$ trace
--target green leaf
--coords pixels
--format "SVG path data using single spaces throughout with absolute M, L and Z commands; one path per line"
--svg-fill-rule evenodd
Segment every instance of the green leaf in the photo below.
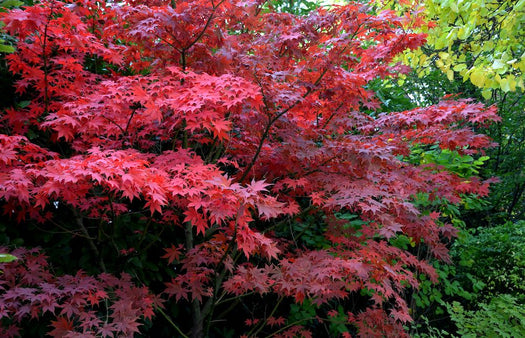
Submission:
M 18 259 L 18 258 L 12 255 L 8 254 L 0 254 L 0 263 L 6 263 L 11 262 Z
M 1 44 L 0 45 L 0 52 L 3 53 L 13 53 L 15 50 L 12 46 Z
M 10 8 L 19 7 L 24 4 L 23 2 L 16 0 L 3 0 L 0 6 L 4 8 Z

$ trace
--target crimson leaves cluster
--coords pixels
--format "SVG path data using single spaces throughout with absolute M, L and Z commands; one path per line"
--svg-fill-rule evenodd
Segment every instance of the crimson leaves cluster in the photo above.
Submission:
M 0 317 L 4 326 L 0 329 L 1 336 L 17 336 L 21 333 L 19 329 L 20 324 L 47 314 L 57 315 L 52 323 L 53 329 L 48 334 L 61 337 L 94 336 L 130 336 L 139 330 L 139 319 L 152 317 L 156 298 L 144 287 L 136 287 L 131 281 L 131 276 L 124 273 L 121 279 L 105 273 L 96 277 L 88 276 L 80 270 L 76 275 L 54 276 L 50 270 L 45 256 L 36 249 L 16 249 L 12 253 L 19 260 L 3 265 L 0 283 Z
M 403 233 L 438 259 L 448 260 L 444 239 L 454 231 L 437 212 L 425 213 L 415 207 L 414 197 L 423 194 L 457 203 L 465 193 L 487 195 L 489 184 L 474 177 L 465 179 L 431 165 L 417 166 L 405 161 L 414 145 L 434 145 L 472 155 L 491 145 L 490 139 L 473 131 L 472 126 L 498 120 L 495 110 L 467 101 L 445 100 L 439 105 L 372 117 L 380 103 L 366 84 L 378 78 L 393 77 L 409 70 L 394 62 L 396 54 L 423 45 L 425 36 L 409 33 L 416 20 L 387 11 L 375 13 L 361 3 L 321 8 L 305 16 L 274 12 L 261 0 L 128 1 L 122 2 L 85 0 L 71 1 L 48 0 L 2 14 L 4 29 L 18 40 L 16 53 L 6 56 L 11 71 L 18 76 L 16 90 L 30 104 L 5 110 L 0 116 L 0 195 L 3 211 L 17 228 L 33 222 L 69 227 L 100 260 L 101 270 L 106 268 L 96 243 L 112 243 L 104 231 L 116 225 L 138 240 L 127 247 L 115 245 L 114 255 L 142 254 L 164 248 L 164 260 L 154 264 L 167 266 L 162 288 L 151 284 L 167 302 L 184 304 L 192 313 L 193 324 L 171 322 L 178 331 L 200 336 L 208 334 L 212 317 L 233 302 L 255 296 L 278 300 L 275 313 L 253 314 L 247 333 L 311 334 L 307 326 L 286 324 L 286 310 L 278 305 L 305 301 L 329 307 L 337 301 L 360 299 L 346 314 L 348 328 L 361 335 L 387 333 L 401 335 L 403 322 L 411 320 L 402 290 L 417 287 L 416 273 L 438 280 L 431 266 L 408 251 L 391 245 L 390 239 Z M 151 318 L 154 304 L 166 316 L 170 316 L 146 289 L 133 286 L 128 274 L 119 279 L 105 273 L 93 278 L 79 271 L 75 276 L 53 276 L 43 256 L 33 249 L 14 251 L 21 261 L 2 265 L 0 312 L 5 334 L 17 335 L 17 325 L 27 318 L 53 315 L 51 335 L 130 335 L 139 329 L 139 320 Z M 315 228 L 324 238 L 318 246 L 301 241 L 297 226 Z M 342 214 L 359 215 L 360 228 L 351 227 Z M 148 243 L 144 238 L 157 229 L 168 234 Z M 148 225 L 136 231 L 130 218 Z

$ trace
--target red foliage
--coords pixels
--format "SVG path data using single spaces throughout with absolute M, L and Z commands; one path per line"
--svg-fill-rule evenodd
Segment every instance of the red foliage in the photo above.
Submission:
M 398 322 L 393 318 L 385 316 L 385 312 L 379 309 L 367 309 L 366 311 L 359 314 L 355 320 L 355 324 L 359 330 L 359 335 L 362 337 L 376 337 L 378 338 L 387 336 L 400 337 L 410 337 L 404 330 L 402 324 L 405 320 Z
M 123 273 L 121 279 L 107 274 L 91 277 L 80 271 L 75 276 L 67 275 L 57 277 L 52 274 L 45 256 L 36 249 L 17 249 L 10 253 L 19 259 L 10 263 L 3 263 L 0 267 L 2 274 L 0 281 L 0 317 L 3 323 L 9 323 L 7 328 L 0 328 L 0 335 L 8 337 L 19 336 L 18 330 L 13 329 L 25 321 L 46 315 L 56 319 L 51 322 L 53 329 L 48 333 L 54 337 L 75 336 L 74 332 L 92 336 L 98 335 L 107 336 L 128 336 L 138 331 L 139 319 L 150 318 L 153 314 L 153 307 L 161 305 L 155 296 L 151 295 L 145 287 L 136 287 L 131 281 L 131 276 Z
M 185 227 L 185 239 L 175 238 L 163 257 L 181 266 L 164 291 L 177 301 L 198 300 L 202 317 L 212 315 L 218 297 L 225 294 L 272 293 L 301 302 L 311 298 L 316 305 L 347 297 L 362 288 L 370 291 L 372 306 L 355 318 L 361 335 L 402 334 L 401 323 L 410 319 L 402 293 L 407 286 L 417 287 L 415 271 L 437 278 L 430 266 L 410 253 L 390 245 L 388 239 L 402 233 L 427 246 L 436 258 L 449 259 L 440 235 L 453 235 L 453 229 L 439 227 L 439 215 L 424 216 L 411 202 L 419 192 L 458 203 L 463 193 L 487 194 L 487 183 L 472 177 L 468 182 L 454 174 L 408 164 L 399 155 L 408 155 L 413 144 L 435 144 L 464 153 L 475 153 L 491 144 L 487 137 L 473 133 L 472 124 L 498 120 L 495 110 L 467 101 L 446 101 L 435 106 L 371 117 L 362 110 L 379 108 L 379 102 L 365 85 L 376 78 L 393 77 L 407 69 L 391 61 L 403 50 L 420 46 L 426 37 L 408 32 L 415 21 L 386 10 L 375 15 L 359 4 L 321 8 L 304 17 L 266 11 L 260 1 L 130 1 L 125 4 L 89 0 L 67 1 L 45 0 L 38 4 L 2 14 L 6 31 L 18 39 L 17 52 L 7 56 L 11 71 L 20 75 L 16 91 L 31 96 L 31 103 L 21 110 L 10 109 L 0 115 L 5 133 L 0 135 L 0 195 L 4 213 L 21 221 L 29 218 L 48 223 L 56 217 L 56 203 L 74 209 L 79 218 L 99 219 L 102 227 L 113 218 L 137 212 L 157 224 Z M 119 279 L 103 274 L 95 278 L 83 275 L 55 277 L 47 270 L 45 260 L 34 251 L 20 253 L 23 263 L 6 264 L 2 278 L 2 317 L 13 315 L 13 323 L 49 312 L 55 315 L 52 334 L 75 330 L 103 335 L 138 333 L 138 317 L 151 317 L 154 300 L 144 289 L 132 286 L 128 275 Z M 271 231 L 275 227 L 301 220 L 310 213 L 317 215 L 329 246 L 323 250 L 302 246 Z M 363 224 L 358 234 L 333 215 L 340 212 L 358 214 Z M 113 304 L 105 308 L 112 321 L 100 322 L 101 301 L 110 298 Z M 311 335 L 304 327 L 292 326 L 281 336 Z M 49 151 L 57 141 L 69 149 L 59 154 Z M 283 325 L 282 319 L 268 319 L 269 325 Z M 381 310 L 386 301 L 395 308 L 389 312 Z M 140 249 L 138 244 L 122 252 L 128 254 Z M 31 143 L 33 133 L 39 133 L 39 142 Z M 194 326 L 202 326 L 203 318 L 194 319 Z

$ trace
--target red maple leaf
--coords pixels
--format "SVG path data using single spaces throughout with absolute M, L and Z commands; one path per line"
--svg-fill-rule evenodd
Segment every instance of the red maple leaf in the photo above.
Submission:
M 170 248 L 164 248 L 164 249 L 166 252 L 166 254 L 160 257 L 163 258 L 168 259 L 168 264 L 174 263 L 172 262 L 174 261 L 178 261 L 181 254 L 181 251 L 183 246 L 181 245 L 180 245 L 176 247 L 172 244 Z
M 64 317 L 58 317 L 56 321 L 52 321 L 51 324 L 53 328 L 53 330 L 49 332 L 49 334 L 55 337 L 62 337 L 66 335 L 71 331 L 74 329 L 73 323 L 74 322 Z

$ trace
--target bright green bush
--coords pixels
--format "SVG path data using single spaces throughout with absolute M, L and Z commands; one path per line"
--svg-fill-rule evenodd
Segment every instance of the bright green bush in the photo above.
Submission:
M 484 281 L 486 287 L 483 291 L 483 296 L 490 298 L 495 295 L 506 293 L 518 296 L 525 296 L 525 286 L 523 282 L 525 279 L 525 220 L 514 223 L 509 222 L 495 227 L 487 228 L 478 228 L 461 240 L 457 241 L 453 249 L 453 253 L 457 258 L 462 269 L 480 279 Z
M 491 299 L 489 302 L 481 303 L 477 311 L 468 311 L 458 302 L 454 302 L 447 307 L 452 319 L 456 324 L 458 329 L 457 332 L 461 337 L 525 337 L 525 307 L 515 296 L 507 294 L 500 294 Z

